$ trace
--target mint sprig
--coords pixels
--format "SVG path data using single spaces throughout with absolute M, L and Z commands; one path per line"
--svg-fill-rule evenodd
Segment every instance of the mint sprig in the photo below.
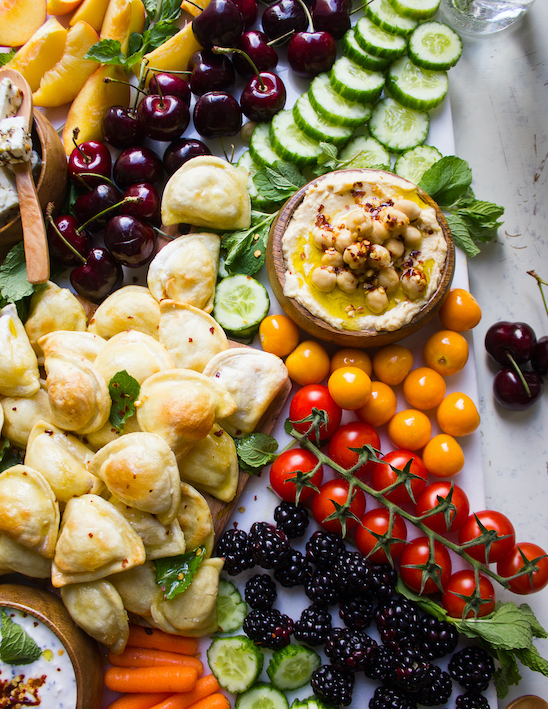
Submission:
M 222 238 L 221 246 L 225 254 L 224 267 L 229 275 L 240 274 L 252 276 L 260 270 L 265 261 L 266 249 L 270 227 L 276 215 L 252 210 L 251 215 L 251 224 L 249 228 L 226 233 Z
M 24 249 L 24 245 L 22 240 L 9 251 L 4 261 L 0 266 L 0 308 L 9 303 L 17 303 L 27 297 L 32 295 L 35 291 L 45 289 L 45 284 L 36 285 L 30 284 L 28 280 Z
M 135 404 L 140 392 L 140 385 L 126 370 L 122 370 L 114 375 L 111 379 L 108 386 L 109 392 L 112 402 L 109 418 L 111 425 L 119 431 L 123 433 L 125 422 L 135 413 Z
M 170 600 L 182 593 L 189 587 L 205 556 L 206 550 L 205 546 L 201 545 L 191 551 L 184 554 L 171 557 L 162 558 L 155 561 L 155 576 L 156 584 L 160 587 L 164 594 L 165 600 Z
M 307 181 L 295 165 L 281 161 L 276 161 L 273 166 L 265 166 L 253 176 L 253 181 L 262 198 L 274 202 L 279 202 L 288 198 L 296 191 L 305 185 Z
M 16 623 L 2 610 L 1 616 L 2 622 L 0 648 L 0 659 L 4 662 L 11 665 L 20 665 L 29 664 L 36 661 L 41 655 L 41 651 L 39 647 L 36 643 L 21 626 Z
M 262 469 L 266 465 L 272 462 L 276 456 L 275 453 L 278 448 L 278 443 L 273 437 L 265 433 L 255 432 L 238 439 L 234 439 L 240 467 L 241 468 L 251 474 L 257 475 Z
M 9 52 L 4 52 L 0 53 L 0 66 L 3 66 L 7 64 L 15 55 L 16 54 L 15 49 L 12 48 Z

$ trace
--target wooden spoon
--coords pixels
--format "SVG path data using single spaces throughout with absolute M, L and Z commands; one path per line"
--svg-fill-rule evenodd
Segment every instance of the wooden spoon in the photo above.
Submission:
M 539 697 L 532 695 L 526 695 L 516 699 L 507 705 L 506 709 L 548 709 L 548 703 L 544 700 Z
M 31 171 L 31 164 L 29 160 L 21 163 L 13 163 L 11 166 L 15 174 L 19 199 L 28 279 L 31 284 L 45 283 L 49 278 L 50 268 L 46 231 L 43 217 Z M 0 79 L 7 77 L 22 91 L 22 102 L 16 115 L 25 117 L 29 133 L 32 129 L 33 109 L 32 92 L 29 85 L 20 72 L 6 69 L 0 71 Z

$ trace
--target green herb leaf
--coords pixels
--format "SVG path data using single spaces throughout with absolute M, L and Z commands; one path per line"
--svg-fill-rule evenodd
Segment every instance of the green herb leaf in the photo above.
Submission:
M 261 197 L 274 202 L 285 200 L 306 183 L 306 180 L 297 167 L 292 164 L 281 161 L 276 161 L 273 167 L 265 166 L 253 176 L 253 181 Z
M 266 465 L 273 461 L 275 457 L 274 453 L 278 448 L 278 443 L 273 437 L 261 432 L 255 432 L 240 438 L 234 439 L 240 465 L 243 469 L 256 474 Z
M 28 281 L 23 242 L 22 241 L 10 250 L 0 268 L 0 294 L 5 301 L 15 303 L 27 296 L 32 295 L 35 291 L 35 287 Z
M 7 64 L 15 55 L 16 54 L 15 49 L 12 48 L 9 52 L 4 52 L 0 53 L 0 66 L 3 66 Z
M 472 183 L 472 172 L 467 162 L 455 156 L 446 156 L 434 163 L 422 176 L 419 186 L 423 189 L 443 208 L 450 206 L 465 193 Z
M 458 209 L 456 213 L 465 221 L 470 233 L 474 239 L 486 242 L 493 240 L 497 235 L 497 230 L 504 222 L 497 221 L 504 212 L 504 208 L 493 203 L 479 200 L 475 200 L 467 206 Z
M 121 44 L 118 40 L 108 39 L 103 39 L 91 46 L 83 58 L 105 64 L 109 64 L 118 65 L 126 68 L 127 64 L 126 57 L 121 49 Z
M 541 625 L 538 620 L 535 616 L 531 608 L 528 604 L 522 603 L 519 607 L 520 611 L 527 617 L 531 626 L 531 630 L 534 637 L 543 638 L 548 638 L 548 633 Z
M 160 11 L 159 15 L 158 22 L 165 20 L 177 20 L 181 13 L 181 4 L 180 0 L 163 0 Z
M 126 370 L 122 370 L 114 375 L 109 382 L 109 392 L 112 402 L 109 419 L 112 426 L 123 432 L 124 424 L 133 414 L 135 410 L 134 404 L 140 393 L 140 385 Z
M 156 569 L 155 574 L 156 584 L 161 588 L 164 593 L 164 599 L 169 600 L 182 593 L 188 588 L 205 555 L 206 551 L 205 546 L 201 545 L 193 550 L 184 554 L 155 560 L 155 565 Z
M 439 620 L 448 620 L 448 615 L 444 608 L 432 600 L 427 596 L 421 596 L 415 593 L 408 588 L 398 575 L 398 579 L 396 588 L 397 592 L 420 607 L 424 611 L 428 613 Z
M 224 266 L 230 275 L 236 274 L 253 275 L 259 271 L 264 262 L 270 226 L 276 215 L 252 211 L 251 226 L 247 229 L 226 233 L 222 239 L 222 246 L 226 251 Z
M 453 214 L 446 214 L 446 219 L 455 243 L 468 257 L 476 256 L 480 251 L 471 236 L 465 221 L 457 215 Z
M 22 463 L 23 459 L 23 455 L 21 451 L 10 443 L 11 442 L 5 437 L 0 448 L 0 473 L 3 472 L 9 468 Z
M 130 66 L 138 62 L 134 58 L 136 54 L 141 52 L 144 44 L 143 39 L 143 35 L 133 32 L 130 36 L 128 44 L 128 48 L 127 52 L 128 56 L 128 62 L 127 62 Z M 142 57 L 138 60 L 141 61 Z
M 534 671 L 539 672 L 548 677 L 548 661 L 541 656 L 535 646 L 531 646 L 530 648 L 519 649 L 515 651 L 515 653 L 520 662 Z
M 503 650 L 497 650 L 495 656 L 501 666 L 495 670 L 494 679 L 498 697 L 503 699 L 507 694 L 511 685 L 518 685 L 522 678 L 519 671 L 516 659 L 513 653 Z
M 318 155 L 317 162 L 320 166 L 321 165 L 328 163 L 333 165 L 332 169 L 335 169 L 337 162 L 338 150 L 336 146 L 327 142 L 321 141 L 319 144 L 320 150 L 320 154 Z
M 473 618 L 457 621 L 456 626 L 461 632 L 465 630 L 484 641 L 494 648 L 514 651 L 518 649 L 528 648 L 532 646 L 532 636 L 531 623 L 528 616 L 514 602 L 498 603 L 493 614 L 485 618 Z
M 16 623 L 2 610 L 1 616 L 2 620 L 2 626 L 1 630 L 2 638 L 0 644 L 0 659 L 10 665 L 20 665 L 29 664 L 36 661 L 41 655 L 41 651 L 36 643 L 21 626 Z
M 157 8 L 157 0 L 142 0 L 145 8 L 147 19 L 149 22 L 153 20 L 156 14 Z

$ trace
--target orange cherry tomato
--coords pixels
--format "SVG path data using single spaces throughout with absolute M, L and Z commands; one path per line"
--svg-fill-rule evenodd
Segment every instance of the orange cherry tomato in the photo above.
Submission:
M 422 457 L 427 469 L 430 474 L 440 478 L 450 477 L 460 472 L 464 466 L 465 458 L 461 447 L 453 437 L 447 434 L 438 434 L 431 439 L 426 445 L 423 451 Z
M 467 436 L 474 432 L 478 427 L 480 422 L 480 416 L 474 403 L 466 394 L 459 392 L 455 392 L 445 397 L 437 409 L 437 420 L 439 425 L 443 432 L 455 437 Z
M 363 370 L 356 367 L 342 367 L 335 370 L 330 376 L 328 382 L 328 388 L 332 397 L 341 408 L 348 410 L 354 410 L 363 406 L 368 400 L 371 394 L 372 386 L 371 380 L 368 375 Z
M 285 363 L 291 379 L 302 386 L 310 384 L 317 384 L 327 377 L 329 373 L 330 363 L 329 357 L 325 349 L 317 342 L 312 340 L 308 340 L 300 343 L 288 356 Z
M 387 384 L 393 386 L 401 383 L 412 369 L 413 363 L 413 355 L 408 349 L 399 345 L 389 345 L 378 350 L 373 357 L 373 370 L 378 379 Z
M 431 423 L 429 418 L 421 411 L 414 409 L 408 409 L 397 413 L 393 416 L 388 425 L 388 434 L 392 442 L 397 448 L 414 451 L 424 447 L 430 439 L 431 433 Z
M 378 381 L 371 382 L 371 395 L 365 404 L 356 410 L 356 414 L 359 420 L 374 427 L 382 426 L 388 422 L 396 412 L 397 406 L 397 400 L 394 391 L 385 383 Z
M 445 329 L 461 332 L 471 330 L 480 322 L 482 314 L 481 309 L 475 298 L 468 291 L 458 288 L 450 290 L 441 307 L 439 313 L 439 318 Z
M 299 331 L 297 325 L 286 315 L 277 314 L 266 316 L 259 325 L 259 336 L 262 347 L 264 351 L 283 357 L 291 353 L 297 346 L 299 342 Z
M 420 367 L 411 371 L 403 382 L 403 392 L 405 397 L 411 406 L 417 409 L 426 410 L 433 408 L 439 405 L 445 396 L 446 386 L 443 377 L 433 369 L 426 367 Z
M 425 364 L 443 376 L 451 375 L 461 371 L 468 359 L 469 350 L 467 342 L 463 336 L 457 332 L 449 330 L 442 330 L 431 336 L 426 342 L 423 348 L 423 357 Z
M 344 367 L 356 367 L 363 370 L 371 378 L 372 370 L 372 361 L 368 354 L 362 350 L 355 348 L 343 348 L 334 354 L 331 360 L 330 370 L 332 374 L 337 369 Z

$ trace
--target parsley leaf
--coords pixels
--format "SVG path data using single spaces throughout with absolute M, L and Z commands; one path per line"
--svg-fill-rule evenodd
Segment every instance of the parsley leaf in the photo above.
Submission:
M 155 560 L 155 576 L 156 584 L 161 588 L 164 593 L 164 599 L 169 600 L 182 593 L 189 587 L 200 565 L 204 558 L 206 551 L 205 546 L 201 545 L 193 550 L 184 554 Z
M 297 167 L 292 164 L 281 161 L 276 161 L 273 167 L 269 166 L 265 166 L 253 176 L 253 181 L 262 198 L 270 201 L 277 202 L 284 200 L 294 194 L 298 189 L 306 184 L 306 180 Z
M 16 623 L 2 610 L 1 615 L 2 621 L 0 649 L 0 659 L 7 664 L 18 665 L 29 664 L 36 661 L 41 655 L 41 651 L 36 643 L 21 626 Z
M 33 294 L 37 288 L 28 282 L 23 242 L 21 241 L 10 250 L 0 268 L 0 293 L 4 303 L 16 303 L 24 298 Z M 38 289 L 44 288 L 43 283 Z
M 126 421 L 135 413 L 135 402 L 139 395 L 140 391 L 140 385 L 126 370 L 122 370 L 114 375 L 109 382 L 109 392 L 112 402 L 109 419 L 112 426 L 122 432 Z
M 257 474 L 266 465 L 272 462 L 276 456 L 274 455 L 278 447 L 278 443 L 273 437 L 261 432 L 255 432 L 238 439 L 234 439 L 239 462 L 242 469 L 253 474 Z

